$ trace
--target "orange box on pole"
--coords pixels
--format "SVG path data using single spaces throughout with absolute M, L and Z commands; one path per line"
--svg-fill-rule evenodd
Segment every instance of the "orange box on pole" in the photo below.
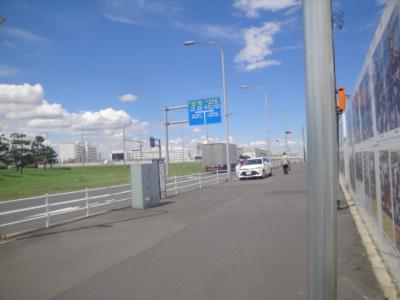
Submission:
M 341 87 L 337 89 L 338 98 L 337 101 L 337 109 L 339 112 L 343 112 L 346 108 L 346 95 L 345 88 L 343 87 Z

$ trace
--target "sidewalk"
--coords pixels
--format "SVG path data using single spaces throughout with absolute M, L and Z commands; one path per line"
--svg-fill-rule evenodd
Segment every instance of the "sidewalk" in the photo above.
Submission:
M 296 166 L 290 176 L 282 176 L 280 170 L 274 170 L 274 177 L 258 180 L 236 181 L 170 198 L 163 205 L 153 209 L 143 210 L 125 209 L 30 234 L 0 245 L 0 298 L 5 299 L 184 299 L 248 300 L 255 299 L 307 299 L 307 208 L 306 171 L 304 166 Z M 385 299 L 375 279 L 349 211 L 343 210 L 338 212 L 338 299 Z

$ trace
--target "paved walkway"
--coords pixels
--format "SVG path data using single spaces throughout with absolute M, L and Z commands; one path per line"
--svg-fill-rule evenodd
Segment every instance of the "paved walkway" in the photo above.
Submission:
M 283 176 L 277 169 L 272 177 L 261 180 L 238 181 L 184 194 L 171 198 L 160 207 L 146 210 L 125 209 L 37 232 L 0 245 L 0 299 L 185 299 L 219 299 L 307 299 L 307 268 L 306 169 L 298 165 L 290 176 Z M 346 209 L 338 213 L 338 257 L 338 267 L 339 299 L 384 299 L 375 279 L 350 214 Z

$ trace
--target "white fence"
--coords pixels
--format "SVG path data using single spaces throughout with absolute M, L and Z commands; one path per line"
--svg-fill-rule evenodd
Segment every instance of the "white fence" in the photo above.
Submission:
M 86 217 L 111 210 L 131 206 L 131 184 L 126 184 L 101 188 L 87 189 L 64 193 L 51 194 L 21 199 L 0 202 L 0 237 L 4 237 L 12 233 L 14 234 L 36 229 L 45 228 L 77 219 Z M 165 196 L 170 197 L 181 193 L 190 191 L 225 182 L 227 178 L 226 172 L 209 172 L 207 173 L 199 173 L 183 176 L 167 178 L 165 186 L 166 187 Z
M 179 194 L 179 193 L 186 192 L 198 189 L 202 189 L 204 187 L 213 185 L 221 183 L 226 181 L 228 177 L 226 171 L 220 171 L 216 170 L 218 171 L 211 172 L 192 174 L 187 176 L 171 177 L 166 179 L 166 195 L 167 197 Z M 234 174 L 234 172 L 231 173 Z

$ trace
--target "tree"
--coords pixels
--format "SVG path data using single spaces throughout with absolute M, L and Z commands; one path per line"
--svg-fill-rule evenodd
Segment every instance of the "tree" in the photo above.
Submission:
M 0 137 L 0 164 L 8 165 L 10 161 L 8 160 L 10 159 L 9 154 L 9 141 L 6 137 L 5 134 L 1 134 Z
M 36 136 L 34 140 L 31 145 L 31 150 L 33 157 L 33 162 L 36 167 L 37 169 L 38 167 L 38 161 L 41 159 L 43 147 L 43 142 L 45 141 L 44 137 L 40 136 Z
M 49 164 L 52 169 L 52 164 L 56 162 L 57 157 L 57 153 L 56 152 L 52 147 L 48 146 L 44 146 L 42 150 L 42 161 L 44 165 L 45 170 L 48 163 Z
M 30 147 L 31 141 L 26 139 L 26 135 L 22 133 L 13 133 L 10 135 L 11 143 L 9 152 L 11 161 L 15 164 L 17 171 L 18 172 L 22 173 L 25 166 L 33 161 L 33 157 Z

